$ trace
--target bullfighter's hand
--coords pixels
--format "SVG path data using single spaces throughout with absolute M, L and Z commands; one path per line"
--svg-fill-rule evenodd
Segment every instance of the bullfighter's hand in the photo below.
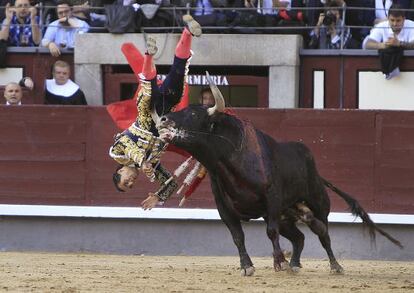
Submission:
M 152 164 L 148 162 L 143 162 L 142 165 L 142 171 L 148 176 L 153 173 L 153 171 Z
M 154 168 L 153 168 L 151 163 L 147 162 L 144 162 L 142 165 L 142 170 L 143 172 L 150 180 L 152 183 L 155 179 Z
M 150 210 L 156 206 L 159 201 L 158 195 L 157 197 L 154 193 L 149 193 L 149 195 L 141 204 L 142 208 L 145 210 Z

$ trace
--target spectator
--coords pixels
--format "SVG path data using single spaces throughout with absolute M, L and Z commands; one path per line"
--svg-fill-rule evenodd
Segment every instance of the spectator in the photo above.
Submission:
M 378 23 L 371 31 L 370 35 L 365 38 L 363 45 L 363 49 L 379 49 L 379 53 L 381 65 L 381 69 L 384 74 L 386 79 L 388 80 L 399 75 L 400 71 L 399 67 L 403 54 L 403 49 L 414 49 L 414 22 L 410 20 L 405 20 L 405 11 L 401 10 L 402 6 L 394 3 L 389 10 L 388 17 L 388 21 Z
M 37 15 L 37 8 L 30 4 L 29 0 L 15 0 L 15 6 L 13 7 L 8 3 L 5 9 L 5 16 L 0 33 L 0 40 L 7 40 L 8 46 L 36 46 L 40 44 L 41 38 L 41 31 L 39 25 L 39 18 Z
M 258 15 L 258 25 L 264 27 L 269 27 L 276 26 L 278 22 L 279 18 L 278 16 L 280 11 L 285 11 L 290 9 L 291 5 L 291 0 L 245 0 L 245 8 L 251 8 L 256 7 Z M 281 8 L 283 10 L 277 10 Z
M 375 0 L 375 16 L 374 25 L 387 20 L 389 9 L 391 6 L 393 2 L 392 0 Z
M 11 82 L 7 84 L 4 91 L 4 97 L 6 101 L 6 105 L 13 105 L 13 106 L 17 105 L 21 105 L 21 102 L 23 95 L 21 86 L 17 83 L 15 82 Z
M 325 3 L 321 3 L 323 2 L 320 0 L 307 0 L 306 3 L 307 10 L 305 10 L 305 16 L 309 25 L 312 27 L 315 26 L 318 21 L 319 15 L 324 11 L 321 9 L 317 9 L 318 7 L 321 8 L 323 7 Z M 314 9 L 310 9 L 311 8 L 315 8 Z
M 197 22 L 202 26 L 225 26 L 227 25 L 226 21 L 226 17 L 224 13 L 217 8 L 226 6 L 227 1 L 213 0 L 191 0 L 191 7 L 195 7 L 196 9 L 192 11 L 192 15 Z
M 84 21 L 72 16 L 71 6 L 67 0 L 60 0 L 57 5 L 57 11 L 58 19 L 50 24 L 46 31 L 43 39 L 42 40 L 42 46 L 47 47 L 49 50 L 52 56 L 57 57 L 61 55 L 61 49 L 65 48 L 72 49 L 75 47 L 75 42 L 74 44 L 76 34 L 86 33 L 89 29 L 89 25 Z
M 84 94 L 78 85 L 71 80 L 70 79 L 70 67 L 67 62 L 58 60 L 54 63 L 53 68 L 53 79 L 47 79 L 45 87 L 45 104 L 77 105 L 87 105 L 86 99 Z
M 345 22 L 342 20 L 341 13 L 343 7 L 340 3 L 333 1 L 327 5 L 326 13 L 321 13 L 317 25 L 311 33 L 311 40 L 309 46 L 310 48 L 329 49 L 341 49 L 341 37 L 343 37 L 343 44 L 342 48 L 352 48 L 352 40 L 350 30 L 350 28 L 345 26 Z
M 372 29 L 370 33 L 365 39 L 363 45 L 363 49 L 384 49 L 392 47 L 400 47 L 404 49 L 414 49 L 414 22 L 405 18 L 405 13 L 401 10 L 402 6 L 397 4 L 393 4 L 390 9 L 388 15 L 388 21 L 379 23 Z
M 372 10 L 367 11 L 366 17 L 368 21 L 369 25 L 375 25 L 381 22 L 389 20 L 388 19 L 389 11 L 390 7 L 394 4 L 398 4 L 401 5 L 402 9 L 408 9 L 410 6 L 410 0 L 371 0 L 367 1 L 363 1 L 367 3 L 368 7 L 375 8 Z
M 19 85 L 23 88 L 27 88 L 29 90 L 33 90 L 34 86 L 34 84 L 33 80 L 29 77 L 25 77 L 23 78 L 19 81 Z
M 21 99 L 22 101 L 23 94 L 22 87 L 25 87 L 31 90 L 33 89 L 33 82 L 31 78 L 27 77 L 26 77 L 22 79 L 19 83 L 13 82 L 8 83 L 5 87 L 4 93 L 4 97 L 6 101 L 6 105 L 20 105 L 22 104 Z
M 199 103 L 203 105 L 210 106 L 208 107 L 216 105 L 215 104 L 215 100 L 214 97 L 210 88 L 203 88 L 200 93 Z
M 86 22 L 90 25 L 91 28 L 100 27 L 104 27 L 105 25 L 106 19 L 106 15 L 104 14 L 99 14 L 92 11 L 90 9 L 89 1 L 80 0 L 79 4 L 73 5 L 72 14 L 75 17 Z M 76 2 L 78 1 L 74 1 L 72 3 Z

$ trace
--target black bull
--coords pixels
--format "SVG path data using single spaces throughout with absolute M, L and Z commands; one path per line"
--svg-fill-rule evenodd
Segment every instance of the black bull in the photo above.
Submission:
M 154 115 L 160 133 L 160 137 L 187 151 L 206 167 L 210 176 L 212 190 L 220 217 L 229 229 L 240 256 L 242 275 L 252 275 L 254 271 L 253 264 L 246 250 L 241 221 L 263 217 L 267 226 L 267 235 L 273 244 L 274 270 L 289 269 L 296 271 L 301 267 L 300 257 L 304 244 L 304 235 L 295 225 L 299 213 L 296 206 L 303 202 L 311 211 L 306 217 L 305 222 L 318 237 L 330 260 L 331 271 L 341 273 L 343 270 L 336 260 L 331 248 L 330 237 L 328 233 L 328 215 L 330 211 L 330 201 L 325 187 L 330 188 L 346 201 L 355 216 L 359 216 L 368 227 L 371 239 L 375 241 L 375 230 L 400 247 L 400 242 L 378 227 L 354 198 L 334 186 L 319 175 L 311 152 L 304 144 L 297 142 L 279 143 L 247 122 L 241 120 L 235 116 L 224 113 L 224 101 L 217 87 L 211 84 L 217 105 L 209 109 L 203 106 L 191 106 L 181 111 L 168 114 L 160 118 Z M 292 257 L 288 266 L 279 244 L 279 234 L 288 239 L 293 245 Z

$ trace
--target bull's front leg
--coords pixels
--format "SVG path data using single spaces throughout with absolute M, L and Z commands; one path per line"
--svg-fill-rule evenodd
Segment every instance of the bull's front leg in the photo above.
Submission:
M 222 190 L 220 187 L 218 182 L 211 177 L 211 183 L 212 189 L 215 199 L 218 211 L 221 218 L 228 228 L 232 236 L 234 242 L 238 250 L 240 259 L 241 273 L 242 276 L 253 276 L 255 269 L 251 260 L 247 252 L 245 245 L 245 238 L 243 230 L 241 224 L 240 220 L 228 209 L 224 203 L 224 195 Z

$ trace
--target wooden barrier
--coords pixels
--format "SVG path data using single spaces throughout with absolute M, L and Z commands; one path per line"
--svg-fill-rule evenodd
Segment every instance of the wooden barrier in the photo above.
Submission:
M 118 130 L 107 113 L 105 107 L 57 106 L 28 105 L 18 107 L 0 106 L 0 187 L 0 204 L 35 204 L 105 206 L 138 206 L 148 192 L 156 190 L 157 186 L 141 176 L 134 191 L 127 193 L 117 193 L 112 182 L 112 173 L 116 165 L 108 156 L 108 149 L 111 144 L 113 136 Z M 254 109 L 236 109 L 236 113 L 242 118 L 250 120 L 256 126 L 281 141 L 291 140 L 302 141 L 308 145 L 314 153 L 319 170 L 322 175 L 340 188 L 354 196 L 369 212 L 410 214 L 414 213 L 414 137 L 414 113 L 405 111 L 318 110 L 306 109 L 284 110 Z M 207 178 L 185 205 L 191 208 L 214 208 L 215 205 Z M 163 162 L 170 170 L 174 170 L 183 159 L 180 155 L 168 153 L 163 157 Z M 339 197 L 331 194 L 333 211 L 345 211 L 347 207 Z M 177 207 L 179 199 L 175 197 L 166 203 L 165 207 Z

